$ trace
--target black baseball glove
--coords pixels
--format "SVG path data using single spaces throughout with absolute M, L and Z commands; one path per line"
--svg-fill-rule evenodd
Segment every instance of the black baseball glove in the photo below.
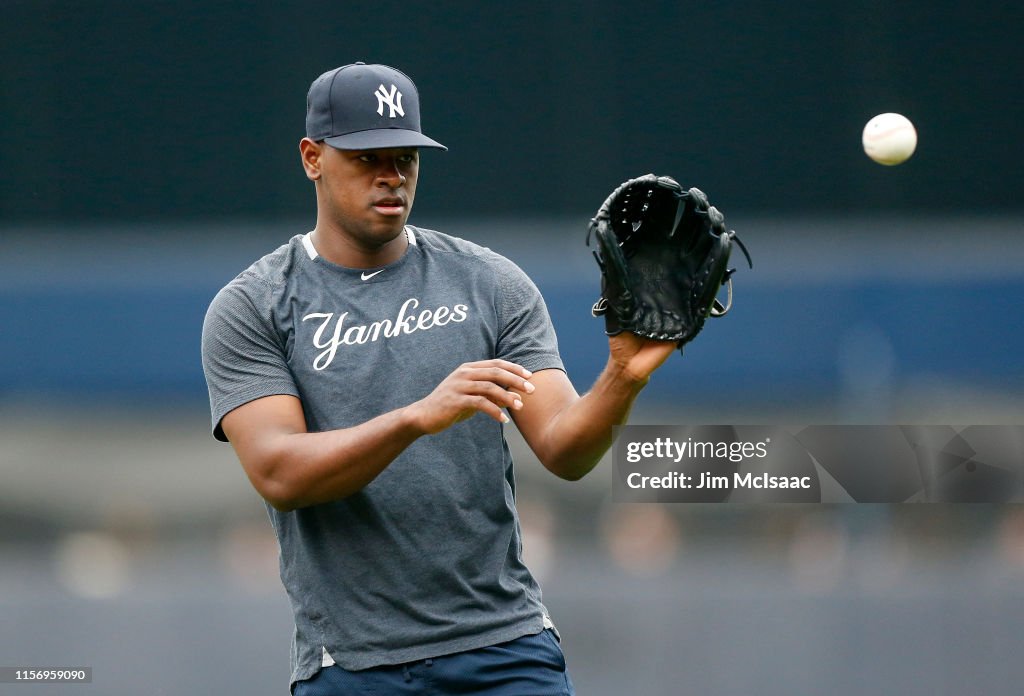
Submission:
M 737 242 L 752 269 L 750 255 L 733 231 L 726 229 L 722 213 L 708 203 L 706 195 L 696 187 L 685 191 L 673 178 L 650 174 L 624 182 L 610 194 L 589 224 L 587 245 L 592 234 L 596 237 L 598 250 L 593 253 L 603 274 L 601 297 L 591 310 L 594 316 L 605 316 L 607 335 L 628 331 L 648 338 L 677 341 L 680 349 L 700 332 L 707 318 L 722 316 L 730 309 L 732 302 L 731 276 L 736 270 L 727 268 L 733 242 Z M 716 297 L 722 285 L 727 285 L 727 300 L 724 306 Z

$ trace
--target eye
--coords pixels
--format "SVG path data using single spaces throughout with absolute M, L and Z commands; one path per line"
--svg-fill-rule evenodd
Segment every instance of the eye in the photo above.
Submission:
M 399 155 L 398 160 L 404 163 L 411 163 L 417 160 L 417 153 L 408 153 L 406 154 Z
M 358 158 L 360 161 L 369 163 L 377 160 L 377 155 L 373 153 L 365 153 L 358 156 Z

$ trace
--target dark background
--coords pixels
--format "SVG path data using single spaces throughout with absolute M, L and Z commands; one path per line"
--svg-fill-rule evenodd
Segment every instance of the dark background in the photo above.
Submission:
M 0 137 L 0 217 L 10 221 L 185 219 L 239 216 L 259 218 L 308 215 L 312 197 L 297 160 L 307 86 L 321 71 L 356 60 L 389 63 L 411 74 L 423 96 L 424 129 L 451 149 L 426 158 L 418 212 L 461 216 L 588 213 L 610 188 L 629 176 L 653 170 L 702 187 L 731 210 L 797 211 L 920 210 L 951 212 L 1021 208 L 1021 11 L 1011 4 L 932 2 L 706 3 L 522 2 L 504 11 L 469 2 L 372 5 L 302 1 L 280 3 L 96 0 L 6 1 L 1 12 L 0 51 L 3 126 Z M 896 176 L 860 154 L 860 130 L 870 117 L 885 110 L 905 113 L 918 127 L 921 151 Z
M 291 621 L 267 514 L 228 445 L 213 442 L 198 347 L 204 312 L 216 291 L 256 259 L 314 225 L 314 196 L 297 160 L 308 84 L 325 70 L 353 61 L 384 62 L 408 71 L 422 91 L 424 129 L 451 150 L 425 153 L 412 223 L 475 240 L 513 259 L 537 282 L 550 309 L 569 376 L 582 393 L 608 357 L 601 324 L 588 313 L 598 289 L 598 271 L 583 241 L 589 217 L 617 183 L 650 170 L 703 188 L 750 248 L 756 268 L 737 272 L 735 308 L 659 369 L 632 411 L 633 425 L 1024 424 L 1024 214 L 1022 196 L 1024 23 L 1015 5 L 991 2 L 643 3 L 518 3 L 506 10 L 484 3 L 221 2 L 190 0 L 0 0 L 0 667 L 94 667 L 94 683 L 70 691 L 108 696 L 286 692 Z M 1024 509 L 1019 505 L 686 505 L 613 503 L 608 460 L 577 484 L 558 481 L 545 471 L 511 427 L 526 562 L 540 579 L 581 696 L 709 694 L 1019 694 L 1024 600 Z M 906 114 L 921 139 L 913 158 L 896 168 L 876 165 L 861 152 L 861 129 L 870 117 L 889 110 Z

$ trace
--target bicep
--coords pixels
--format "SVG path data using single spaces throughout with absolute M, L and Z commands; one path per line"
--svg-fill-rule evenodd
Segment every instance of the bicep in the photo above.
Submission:
M 299 399 L 290 395 L 273 395 L 254 400 L 232 410 L 223 417 L 221 425 L 228 440 L 232 445 L 246 473 L 257 490 L 266 498 L 273 493 L 265 489 L 275 478 L 282 448 L 282 440 L 290 435 L 307 432 L 303 409 Z

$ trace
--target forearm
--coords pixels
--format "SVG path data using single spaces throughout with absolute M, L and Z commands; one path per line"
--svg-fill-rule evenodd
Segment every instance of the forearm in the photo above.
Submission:
M 479 413 L 484 414 L 499 422 L 508 422 L 502 408 L 519 409 L 523 406 L 518 393 L 530 393 L 535 389 L 527 380 L 531 374 L 520 366 L 501 360 L 488 360 L 463 364 L 451 373 L 425 398 L 352 427 L 316 433 L 307 432 L 301 402 L 291 395 L 270 396 L 245 404 L 224 416 L 222 425 L 254 487 L 275 508 L 284 511 L 345 498 L 365 487 L 419 437 L 438 433 Z
M 577 481 L 594 468 L 612 444 L 612 427 L 625 423 L 635 400 L 650 378 L 636 378 L 610 358 L 608 363 L 590 390 L 567 406 L 550 421 L 545 430 L 541 459 L 546 468 L 562 478 Z
M 264 488 L 264 496 L 275 508 L 285 511 L 345 498 L 359 491 L 374 479 L 423 433 L 414 423 L 407 408 L 389 412 L 359 425 L 343 429 L 315 433 L 301 432 L 279 435 L 272 443 L 270 457 L 272 462 Z

